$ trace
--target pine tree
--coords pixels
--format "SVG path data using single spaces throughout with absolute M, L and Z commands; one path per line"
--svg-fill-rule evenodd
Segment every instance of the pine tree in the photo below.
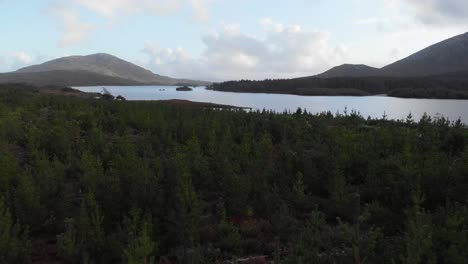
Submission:
M 433 232 L 433 228 L 430 215 L 425 212 L 421 207 L 421 205 L 424 199 L 422 195 L 418 192 L 416 192 L 413 197 L 413 204 L 408 213 L 408 220 L 406 230 L 406 254 L 403 259 L 403 263 L 411 264 L 428 263 L 435 263 L 432 250 L 433 244 L 432 240 Z
M 12 216 L 9 210 L 5 205 L 2 198 L 0 196 L 0 263 L 29 263 L 30 259 L 30 243 L 27 237 L 27 233 L 23 227 L 14 221 Z
M 158 244 L 153 239 L 153 230 L 151 220 L 143 217 L 141 217 L 141 213 L 137 209 L 133 209 L 130 213 L 130 219 L 126 220 L 128 221 L 126 230 L 127 230 L 128 241 L 127 246 L 124 253 L 129 264 L 151 264 L 155 263 L 155 257 L 157 253 L 158 248 Z

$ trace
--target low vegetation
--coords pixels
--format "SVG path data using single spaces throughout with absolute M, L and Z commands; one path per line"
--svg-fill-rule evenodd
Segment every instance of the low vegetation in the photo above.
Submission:
M 325 78 L 311 77 L 292 79 L 255 81 L 245 80 L 220 83 L 215 83 L 209 86 L 209 89 L 221 91 L 238 92 L 267 93 L 273 93 L 303 95 L 314 96 L 320 95 L 327 96 L 364 96 L 385 94 L 393 97 L 414 98 L 460 99 L 468 99 L 468 80 L 459 76 L 443 75 L 430 78 L 403 78 L 381 77 L 359 77 Z
M 218 110 L 187 104 L 169 104 L 154 102 L 129 102 L 42 94 L 25 89 L 2 88 L 0 96 L 0 263 L 28 263 L 32 261 L 50 263 L 159 263 L 223 263 L 250 256 L 262 256 L 279 263 L 468 263 L 468 129 L 460 123 L 426 116 L 416 122 L 409 116 L 406 120 L 396 121 L 365 119 L 353 112 L 337 116 L 328 113 L 313 115 L 299 109 L 294 113 L 273 113 L 264 111 Z
M 175 89 L 178 91 L 182 91 L 184 92 L 193 91 L 193 89 L 187 86 L 182 86 Z

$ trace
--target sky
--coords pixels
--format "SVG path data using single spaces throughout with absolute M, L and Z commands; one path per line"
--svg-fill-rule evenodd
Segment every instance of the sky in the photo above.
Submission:
M 0 72 L 7 72 L 63 56 L 109 53 L 148 69 L 158 74 L 174 77 L 216 81 L 236 79 L 288 78 L 315 75 L 342 63 L 360 64 L 381 67 L 407 56 L 434 43 L 468 31 L 468 0 L 289 0 L 285 1 L 269 0 L 0 0 Z

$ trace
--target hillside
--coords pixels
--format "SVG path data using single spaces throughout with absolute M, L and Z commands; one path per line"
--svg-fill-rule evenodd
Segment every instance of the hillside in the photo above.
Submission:
M 53 71 L 37 72 L 17 72 L 0 74 L 0 83 L 24 83 L 41 86 L 51 85 L 68 86 L 88 86 L 111 85 L 140 85 L 143 83 L 117 77 L 103 75 L 85 71 L 67 71 L 51 70 Z
M 346 77 L 360 77 L 379 76 L 380 74 L 380 69 L 361 64 L 360 65 L 350 64 L 344 64 L 340 66 L 337 66 L 321 74 L 317 75 L 317 77 L 323 78 Z
M 468 80 L 468 70 L 464 70 L 466 71 L 461 71 L 446 73 L 441 74 L 432 76 L 432 78 L 443 80 Z
M 26 67 L 12 73 L 3 74 L 0 78 L 0 82 L 24 82 L 39 85 L 47 84 L 79 86 L 86 85 L 192 85 L 196 86 L 210 84 L 207 82 L 172 78 L 155 74 L 153 72 L 109 54 L 100 53 L 95 55 L 65 57 L 49 61 L 42 64 Z
M 437 75 L 447 73 L 463 71 L 468 71 L 468 32 L 451 38 L 433 45 L 418 52 L 408 57 L 382 68 L 384 73 L 389 76 L 424 76 Z

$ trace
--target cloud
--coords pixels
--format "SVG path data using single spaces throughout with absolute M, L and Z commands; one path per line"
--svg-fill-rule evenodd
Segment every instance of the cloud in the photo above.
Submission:
M 46 61 L 52 57 L 35 54 L 31 54 L 27 52 L 23 51 L 18 51 L 0 57 L 0 72 L 8 72 L 12 71 L 28 66 Z
M 142 13 L 147 13 L 159 16 L 169 15 L 185 6 L 189 6 L 192 10 L 194 20 L 202 22 L 209 20 L 209 5 L 212 0 L 71 0 L 67 3 L 56 0 L 49 0 L 48 12 L 59 20 L 63 35 L 59 45 L 62 47 L 78 44 L 87 39 L 91 33 L 99 27 L 99 25 L 94 24 L 83 21 L 82 14 L 83 10 L 87 10 L 99 16 L 103 17 L 109 22 L 114 22 L 123 16 L 134 15 Z
M 191 7 L 193 14 L 193 18 L 198 21 L 206 21 L 209 17 L 209 11 L 208 7 L 210 0 L 73 0 L 74 3 L 108 19 L 116 19 L 122 16 L 141 13 L 151 13 L 160 16 L 169 15 L 187 5 Z
M 400 18 L 377 17 L 369 17 L 371 18 L 361 19 L 357 21 L 356 20 L 356 25 L 365 26 L 374 26 L 377 31 L 381 33 L 385 33 L 398 31 L 402 28 L 408 28 L 409 24 L 402 19 Z
M 325 32 L 303 30 L 299 25 L 281 26 L 270 19 L 262 19 L 259 23 L 263 26 L 265 37 L 253 36 L 243 33 L 238 25 L 225 25 L 221 31 L 206 35 L 201 39 L 206 47 L 199 58 L 194 58 L 182 48 L 172 49 L 159 48 L 153 45 L 147 45 L 143 51 L 149 58 L 145 66 L 159 74 L 191 78 L 199 78 L 213 80 L 222 80 L 246 78 L 256 79 L 269 78 L 282 78 L 312 75 L 325 70 L 332 66 L 344 62 L 347 56 L 347 49 L 344 45 L 331 46 L 329 42 L 330 34 Z
M 66 6 L 59 4 L 51 4 L 48 11 L 54 15 L 60 22 L 61 28 L 63 34 L 60 43 L 60 47 L 64 47 L 74 45 L 80 43 L 88 38 L 90 34 L 91 34 L 95 27 L 93 24 L 82 21 L 79 12 L 76 11 Z
M 158 15 L 164 15 L 168 14 L 179 7 L 179 0 L 72 0 L 77 4 L 86 8 L 100 15 L 104 16 L 108 18 L 115 18 L 119 16 L 142 12 L 150 12 L 154 13 Z
M 142 50 L 143 53 L 147 55 L 148 60 L 136 62 L 139 64 L 152 69 L 155 72 L 159 74 L 174 77 L 184 77 L 188 78 L 190 77 L 203 79 L 200 75 L 206 73 L 206 69 L 202 62 L 193 58 L 187 51 L 180 47 L 175 49 L 169 48 L 161 48 L 153 44 L 147 43 Z
M 18 62 L 25 64 L 29 64 L 33 62 L 33 57 L 25 52 L 21 51 L 20 52 L 16 52 L 13 56 Z
M 0 73 L 8 71 L 7 66 L 7 62 L 5 57 L 4 56 L 0 56 Z M 1 2 L 1 0 L 0 0 L 0 4 Z
M 462 33 L 467 30 L 466 26 L 468 23 L 468 0 L 379 0 L 382 5 L 382 11 L 372 16 L 356 20 L 354 24 L 365 29 L 375 29 L 376 33 L 362 33 L 359 37 L 355 37 L 347 41 L 348 46 L 354 51 L 350 55 L 349 63 L 364 63 L 372 66 L 381 67 L 410 55 L 420 50 L 433 44 Z M 360 5 L 365 3 L 356 3 Z
M 284 29 L 284 25 L 280 23 L 275 23 L 272 18 L 264 18 L 260 20 L 260 24 L 264 29 L 269 30 L 273 30 L 277 32 L 282 32 Z
M 389 57 L 390 61 L 396 61 L 400 59 L 401 57 L 400 58 L 401 51 L 397 48 L 393 48 L 389 53 Z
M 193 10 L 194 15 L 193 16 L 195 20 L 200 21 L 206 21 L 209 19 L 208 0 L 190 0 L 191 5 Z
M 432 26 L 445 26 L 466 25 L 468 22 L 468 0 L 385 0 L 387 4 L 409 13 L 417 19 L 421 23 Z

